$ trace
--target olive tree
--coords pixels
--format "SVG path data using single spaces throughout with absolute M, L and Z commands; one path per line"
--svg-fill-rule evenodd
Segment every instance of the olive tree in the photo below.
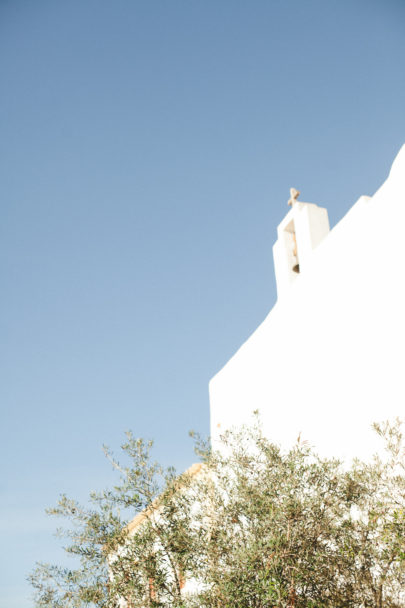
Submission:
M 69 608 L 81 608 L 85 606 L 109 607 L 126 606 L 177 606 L 181 604 L 183 579 L 193 571 L 195 560 L 191 513 L 192 500 L 191 493 L 186 491 L 192 478 L 188 475 L 177 476 L 172 468 L 165 469 L 151 458 L 152 442 L 134 438 L 131 433 L 127 433 L 127 440 L 121 447 L 128 463 L 122 464 L 105 448 L 106 455 L 120 476 L 120 480 L 112 490 L 89 494 L 89 507 L 84 507 L 62 495 L 56 507 L 48 510 L 50 515 L 64 518 L 68 523 L 67 527 L 57 531 L 58 536 L 67 540 L 65 552 L 74 558 L 75 568 L 63 568 L 48 564 L 39 563 L 29 577 L 35 591 L 35 603 L 36 607 Z M 132 516 L 137 514 L 142 524 L 135 527 L 131 524 Z
M 404 448 L 399 424 L 377 426 L 376 430 L 386 442 L 387 456 L 365 463 L 357 461 L 349 468 L 337 460 L 320 458 L 306 443 L 299 440 L 286 452 L 262 435 L 258 422 L 251 427 L 223 434 L 221 448 L 213 451 L 197 439 L 196 448 L 202 464 L 179 476 L 155 463 L 151 457 L 152 444 L 128 435 L 123 451 L 130 463 L 123 465 L 106 451 L 121 479 L 113 490 L 90 496 L 90 508 L 85 509 L 65 497 L 49 512 L 66 518 L 71 524 L 64 533 L 70 541 L 65 550 L 80 560 L 72 570 L 39 563 L 30 578 L 36 592 L 36 606 L 58 608 L 111 607 L 157 607 L 307 608 L 374 607 L 400 608 L 405 606 L 405 507 Z
M 370 463 L 355 462 L 349 469 L 336 460 L 319 458 L 306 444 L 299 441 L 286 453 L 262 436 L 259 427 L 223 436 L 224 449 L 210 456 L 211 482 L 209 513 L 207 504 L 202 516 L 204 535 L 201 539 L 200 551 L 205 554 L 205 568 L 202 572 L 199 605 L 213 606 L 258 607 L 273 606 L 290 607 L 405 607 L 405 504 L 404 449 L 399 423 L 375 427 L 386 443 L 386 458 L 377 457 Z

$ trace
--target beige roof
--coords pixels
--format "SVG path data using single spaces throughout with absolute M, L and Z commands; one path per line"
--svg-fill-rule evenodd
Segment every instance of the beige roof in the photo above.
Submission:
M 158 508 L 159 504 L 159 496 L 152 503 L 152 504 L 146 508 L 134 517 L 129 523 L 126 528 L 129 533 L 135 531 L 141 524 L 154 510 Z M 185 471 L 183 475 L 187 475 L 193 477 L 197 475 L 201 471 L 203 467 L 203 463 L 195 463 Z

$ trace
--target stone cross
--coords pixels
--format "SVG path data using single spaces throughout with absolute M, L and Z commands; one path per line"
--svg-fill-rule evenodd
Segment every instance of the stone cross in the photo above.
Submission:
M 290 199 L 288 200 L 288 204 L 289 206 L 293 206 L 294 203 L 297 202 L 297 199 L 300 193 L 299 191 L 294 188 L 291 188 L 290 191 Z

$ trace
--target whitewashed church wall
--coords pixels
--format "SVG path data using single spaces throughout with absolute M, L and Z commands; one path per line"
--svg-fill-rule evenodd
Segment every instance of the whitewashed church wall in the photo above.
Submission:
M 304 270 L 282 295 L 265 320 L 210 383 L 211 434 L 214 441 L 227 427 L 249 424 L 253 410 L 260 410 L 266 436 L 288 448 L 300 434 L 323 454 L 348 458 L 354 456 L 367 457 L 380 445 L 370 427 L 372 422 L 405 415 L 405 145 L 396 158 L 389 177 L 372 198 L 362 197 L 315 249 Z

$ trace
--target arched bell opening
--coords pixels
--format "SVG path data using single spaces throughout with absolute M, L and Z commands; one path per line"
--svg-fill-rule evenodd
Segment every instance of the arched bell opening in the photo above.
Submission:
M 297 244 L 294 220 L 291 220 L 288 224 L 285 229 L 285 234 L 286 242 L 288 253 L 288 257 L 291 271 L 296 274 L 300 274 L 300 267 L 298 255 L 298 251 Z

